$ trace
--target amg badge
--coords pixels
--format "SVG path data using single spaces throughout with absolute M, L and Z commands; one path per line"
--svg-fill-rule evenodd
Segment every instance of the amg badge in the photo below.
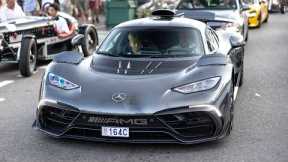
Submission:
M 88 122 L 90 123 L 105 124 L 122 125 L 148 125 L 148 120 L 146 119 L 129 119 L 115 118 L 111 118 L 95 117 L 89 117 Z

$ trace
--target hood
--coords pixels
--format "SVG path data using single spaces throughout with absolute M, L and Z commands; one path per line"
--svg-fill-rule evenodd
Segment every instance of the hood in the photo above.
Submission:
M 95 55 L 92 61 L 91 66 L 96 72 L 109 73 L 107 74 L 129 75 L 142 75 L 163 74 L 174 73 L 182 71 L 187 68 L 192 66 L 198 61 L 199 57 L 190 58 L 186 59 L 185 58 L 177 59 L 151 59 L 143 58 L 133 59 L 125 58 L 121 59 L 117 58 L 114 59 L 110 57 L 105 56 Z
M 102 113 L 133 114 L 145 114 L 154 113 L 169 108 L 179 107 L 185 105 L 206 103 L 210 101 L 212 102 L 211 93 L 204 92 L 187 95 L 172 91 L 172 88 L 212 77 L 215 77 L 215 72 L 219 71 L 219 68 L 223 68 L 226 66 L 198 66 L 199 58 L 183 58 L 176 61 L 175 58 L 171 59 L 142 59 L 114 58 L 100 55 L 93 58 L 86 59 L 78 65 L 66 64 L 61 63 L 57 64 L 53 64 L 48 67 L 48 71 L 59 75 L 80 86 L 80 89 L 71 91 L 64 91 L 60 89 L 48 88 L 52 86 L 46 86 L 43 97 L 47 98 L 54 99 L 60 102 L 67 103 L 83 111 Z M 125 94 L 125 100 L 121 102 L 113 102 L 113 96 L 118 94 Z

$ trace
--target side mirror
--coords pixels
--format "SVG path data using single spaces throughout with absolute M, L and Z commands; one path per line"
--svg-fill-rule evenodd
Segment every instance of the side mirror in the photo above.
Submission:
M 230 37 L 230 41 L 231 45 L 233 48 L 242 47 L 246 45 L 245 41 L 242 35 L 237 33 L 233 33 Z
M 249 5 L 245 4 L 243 4 L 241 10 L 242 11 L 246 11 L 250 9 Z
M 81 45 L 81 44 L 84 40 L 84 35 L 83 34 L 80 34 L 76 35 L 76 36 L 72 38 L 71 42 L 72 46 L 75 46 L 73 47 L 77 46 Z

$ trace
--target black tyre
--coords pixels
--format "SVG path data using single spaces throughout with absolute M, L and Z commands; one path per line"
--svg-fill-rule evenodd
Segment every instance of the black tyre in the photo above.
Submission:
M 245 42 L 248 42 L 249 36 L 249 31 L 247 31 L 245 39 Z M 243 31 L 244 31 L 244 30 L 243 29 Z
M 283 4 L 282 6 L 281 4 L 280 9 L 281 14 L 285 14 L 285 8 Z
M 22 76 L 27 77 L 31 76 L 35 71 L 36 70 L 37 54 L 37 47 L 36 42 L 34 38 L 26 37 L 28 38 L 23 38 L 22 40 L 20 52 L 19 69 Z
M 259 22 L 257 26 L 255 27 L 260 28 L 262 24 L 262 21 L 261 12 L 258 18 L 258 22 Z
M 267 23 L 269 18 L 269 13 L 264 21 L 264 23 Z M 267 11 L 267 13 L 268 13 L 268 12 Z
M 244 68 L 242 64 L 240 75 L 241 75 L 240 78 L 239 85 L 237 86 L 241 87 L 243 84 L 244 72 Z
M 227 133 L 227 135 L 230 135 L 233 128 L 234 112 L 234 86 L 235 85 L 231 84 L 231 87 L 228 100 L 229 103 L 228 104 L 229 107 L 228 108 L 230 113 L 230 117 Z
M 97 32 L 95 28 L 91 26 L 87 26 L 84 31 L 83 36 L 84 34 L 84 40 L 81 45 L 83 53 L 84 53 L 84 57 L 86 57 L 92 55 L 93 52 L 96 48 L 98 44 L 98 39 Z

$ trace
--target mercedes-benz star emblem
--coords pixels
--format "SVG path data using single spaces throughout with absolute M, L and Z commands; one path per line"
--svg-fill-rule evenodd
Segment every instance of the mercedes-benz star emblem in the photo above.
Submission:
M 117 103 L 123 102 L 127 97 L 128 96 L 124 93 L 116 93 L 112 95 L 112 100 Z

